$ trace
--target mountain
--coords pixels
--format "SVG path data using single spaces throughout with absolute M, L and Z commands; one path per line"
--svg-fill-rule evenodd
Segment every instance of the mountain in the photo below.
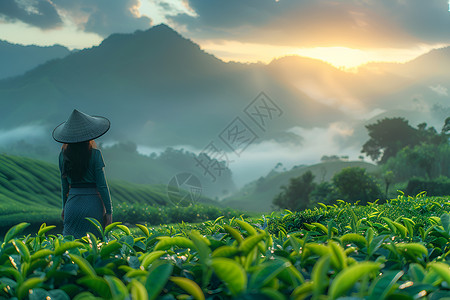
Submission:
M 347 72 L 317 60 L 313 60 L 297 56 L 288 56 L 273 60 L 267 67 L 281 80 L 315 100 L 348 112 L 353 112 L 354 116 L 359 113 L 370 112 L 376 109 L 383 110 L 401 109 L 413 111 L 428 111 L 436 104 L 448 104 L 448 87 L 450 87 L 450 76 L 448 72 L 450 65 L 450 47 L 433 50 L 407 63 L 372 63 L 359 67 L 358 72 Z
M 66 118 L 74 107 L 91 114 L 106 115 L 113 123 L 109 137 L 115 140 L 130 140 L 139 144 L 156 145 L 193 145 L 201 149 L 218 136 L 235 117 L 247 118 L 242 110 L 263 90 L 284 112 L 283 116 L 270 123 L 269 131 L 278 132 L 296 125 L 315 126 L 341 118 L 345 115 L 287 87 L 270 73 L 264 65 L 254 64 L 250 65 L 224 62 L 203 51 L 200 47 L 165 25 L 158 25 L 146 31 L 137 31 L 132 34 L 112 34 L 98 46 L 73 53 L 62 59 L 51 61 L 21 76 L 0 82 L 0 101 L 8 107 L 9 113 L 0 119 L 0 128 L 13 128 L 27 124 L 45 125 L 49 131 Z M 248 118 L 244 121 L 257 128 Z M 265 130 L 259 130 L 257 136 L 262 136 Z
M 315 177 L 315 183 L 330 181 L 334 175 L 346 167 L 360 167 L 365 169 L 369 172 L 374 172 L 377 168 L 377 166 L 367 162 L 355 161 L 348 162 L 344 161 L 331 161 L 307 166 L 297 166 L 288 171 L 272 171 L 264 177 L 261 177 L 257 180 L 247 184 L 237 193 L 232 196 L 225 199 L 221 202 L 222 204 L 236 209 L 240 209 L 248 211 L 263 212 L 268 212 L 273 210 L 272 200 L 281 192 L 281 186 L 288 186 L 291 178 L 300 176 L 306 172 L 311 171 Z
M 30 70 L 50 60 L 61 58 L 63 58 L 72 52 L 65 47 L 58 45 L 44 47 L 33 45 L 23 46 L 25 45 L 14 44 L 0 40 L 0 67 L 0 80 L 6 78 L 21 75 Z
M 230 154 L 237 165 L 243 160 L 236 148 L 249 146 L 239 141 L 248 140 L 252 147 L 268 152 L 259 163 L 266 170 L 276 162 L 284 160 L 287 152 L 264 149 L 264 144 L 277 143 L 277 147 L 298 152 L 298 161 L 292 164 L 304 163 L 304 153 L 311 153 L 310 145 L 323 145 L 317 152 L 317 159 L 326 154 L 358 153 L 362 145 L 368 138 L 364 125 L 386 116 L 405 116 L 413 126 L 425 122 L 439 129 L 450 112 L 448 98 L 449 76 L 446 70 L 450 65 L 449 48 L 436 49 L 410 62 L 402 64 L 367 64 L 354 73 L 338 69 L 321 61 L 297 56 L 282 57 L 265 64 L 226 63 L 207 52 L 169 27 L 162 24 L 143 31 L 137 31 L 131 34 L 112 34 L 98 46 L 72 53 L 63 58 L 47 62 L 22 75 L 0 81 L 0 102 L 4 108 L 0 116 L 0 151 L 25 155 L 29 152 L 35 157 L 50 159 L 58 157 L 59 147 L 51 138 L 52 129 L 66 119 L 74 107 L 89 114 L 109 117 L 112 125 L 109 133 L 98 140 L 106 145 L 121 142 L 131 142 L 139 146 L 162 149 L 169 147 L 191 149 L 192 153 L 217 147 L 216 154 Z M 164 182 L 173 175 L 171 170 L 182 171 L 186 164 L 180 163 L 178 169 L 146 160 L 133 156 L 133 168 L 125 168 L 129 157 L 124 154 L 111 159 L 118 165 L 112 169 L 114 177 L 140 182 L 138 174 L 153 182 Z M 224 187 L 220 183 L 214 189 L 219 198 L 233 189 L 234 184 L 228 180 Z M 249 136 L 236 136 L 243 129 Z M 252 178 L 259 176 L 255 170 Z M 251 109 L 253 115 L 245 114 Z

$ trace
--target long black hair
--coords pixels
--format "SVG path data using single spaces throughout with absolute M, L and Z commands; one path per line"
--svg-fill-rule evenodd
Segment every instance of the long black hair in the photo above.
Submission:
M 70 177 L 74 181 L 80 181 L 86 172 L 88 168 L 92 150 L 94 143 L 91 139 L 91 141 L 69 144 L 65 144 L 63 147 L 63 168 L 62 177 Z

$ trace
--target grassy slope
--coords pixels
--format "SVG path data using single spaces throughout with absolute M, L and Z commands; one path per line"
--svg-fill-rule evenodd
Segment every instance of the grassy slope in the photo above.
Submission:
M 284 185 L 289 185 L 289 178 L 297 177 L 310 170 L 315 176 L 315 182 L 330 181 L 334 174 L 338 172 L 343 168 L 348 167 L 361 167 L 367 169 L 368 172 L 372 172 L 376 170 L 378 166 L 365 162 L 361 162 L 357 161 L 353 162 L 334 161 L 332 162 L 326 162 L 308 166 L 297 167 L 285 172 L 279 173 L 269 173 L 266 177 L 250 183 L 245 186 L 237 193 L 233 196 L 224 200 L 223 204 L 234 208 L 239 209 L 262 212 L 271 210 L 272 201 L 277 194 L 281 192 L 280 187 Z
M 8 155 L 0 155 L 0 226 L 5 226 L 25 221 L 29 222 L 38 221 L 53 220 L 61 213 L 60 181 L 59 171 L 56 165 L 28 158 Z M 165 185 L 147 185 L 135 184 L 122 181 L 110 181 L 109 184 L 113 205 L 120 203 L 139 204 L 146 204 L 154 206 L 164 206 L 168 204 L 168 199 Z M 214 204 L 215 202 L 202 196 L 198 201 L 202 203 Z

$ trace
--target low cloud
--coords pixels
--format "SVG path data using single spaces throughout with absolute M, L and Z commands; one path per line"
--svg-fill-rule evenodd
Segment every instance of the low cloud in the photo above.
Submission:
M 429 86 L 429 88 L 437 94 L 441 96 L 448 96 L 448 89 L 445 87 L 439 84 L 435 86 Z
M 280 162 L 288 170 L 294 166 L 303 164 L 308 165 L 318 163 L 323 155 L 328 155 L 349 156 L 350 160 L 357 160 L 360 153 L 360 148 L 353 146 L 346 146 L 345 140 L 353 135 L 353 129 L 342 123 L 332 123 L 328 128 L 309 128 L 295 127 L 288 130 L 302 137 L 302 145 L 288 145 L 271 141 L 266 141 L 252 145 L 245 150 L 240 157 L 234 157 L 232 162 L 229 166 L 233 173 L 234 180 L 239 187 L 249 182 L 267 174 Z
M 33 142 L 44 138 L 48 138 L 49 134 L 48 129 L 44 126 L 36 126 L 26 125 L 28 126 L 23 126 L 8 130 L 0 130 L 0 145 L 6 146 L 20 141 Z
M 105 37 L 113 33 L 128 33 L 140 29 L 146 29 L 150 27 L 151 23 L 151 19 L 139 13 L 140 0 L 123 0 L 119 1 L 103 0 L 79 0 L 75 1 L 69 0 L 53 0 L 54 5 L 68 18 L 77 25 L 78 28 L 88 32 L 96 33 L 103 37 Z

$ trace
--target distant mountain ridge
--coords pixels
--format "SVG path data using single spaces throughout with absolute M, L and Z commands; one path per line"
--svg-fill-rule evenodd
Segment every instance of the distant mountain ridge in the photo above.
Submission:
M 50 60 L 64 57 L 71 53 L 71 51 L 65 47 L 60 45 L 46 46 L 47 47 L 32 45 L 25 46 L 23 45 L 10 43 L 6 41 L 0 40 L 0 80 L 21 75 L 30 70 Z
M 342 114 L 333 109 L 290 90 L 275 78 L 262 65 L 249 65 L 224 62 L 205 52 L 197 45 L 181 36 L 166 25 L 158 25 L 146 31 L 137 31 L 133 34 L 113 34 L 96 47 L 72 53 L 63 59 L 48 62 L 21 76 L 6 80 L 0 81 L 0 100 L 9 107 L 10 113 L 0 120 L 0 128 L 10 128 L 35 122 L 51 126 L 60 122 L 74 107 L 92 114 L 107 115 L 113 122 L 110 137 L 116 140 L 130 140 L 142 144 L 163 145 L 186 144 L 203 147 L 220 133 L 263 90 L 274 99 L 285 112 L 284 117 L 271 124 L 273 131 L 284 130 L 300 123 L 306 126 L 319 125 L 322 121 L 338 119 Z M 303 108 L 295 114 L 291 114 L 300 104 Z
M 443 70 L 450 64 L 448 54 L 449 48 L 435 50 L 410 63 L 402 64 L 386 64 L 379 66 L 383 71 L 373 71 L 373 65 L 361 69 L 359 73 L 347 73 L 321 61 L 294 56 L 277 59 L 267 65 L 257 64 L 226 63 L 202 50 L 198 45 L 185 38 L 166 25 L 162 24 L 145 31 L 137 31 L 132 34 L 112 34 L 98 46 L 76 52 L 61 59 L 50 61 L 20 76 L 0 81 L 0 100 L 8 109 L 8 113 L 0 118 L 0 128 L 7 130 L 29 124 L 46 126 L 48 132 L 69 114 L 74 107 L 88 113 L 108 116 L 112 121 L 111 131 L 106 138 L 116 141 L 132 141 L 138 144 L 158 146 L 191 145 L 201 150 L 212 140 L 217 140 L 220 133 L 237 117 L 248 122 L 260 139 L 281 135 L 288 129 L 297 126 L 305 128 L 326 127 L 335 122 L 345 122 L 360 126 L 361 114 L 404 108 L 406 117 L 438 103 L 445 105 L 445 98 L 436 92 L 450 87 L 450 79 Z M 283 111 L 282 117 L 272 120 L 265 130 L 261 130 L 244 114 L 244 109 L 263 90 Z M 436 76 L 429 76 L 413 69 L 427 65 L 427 70 L 440 67 Z M 430 112 L 422 121 L 437 118 Z M 47 143 L 52 142 L 49 136 Z

